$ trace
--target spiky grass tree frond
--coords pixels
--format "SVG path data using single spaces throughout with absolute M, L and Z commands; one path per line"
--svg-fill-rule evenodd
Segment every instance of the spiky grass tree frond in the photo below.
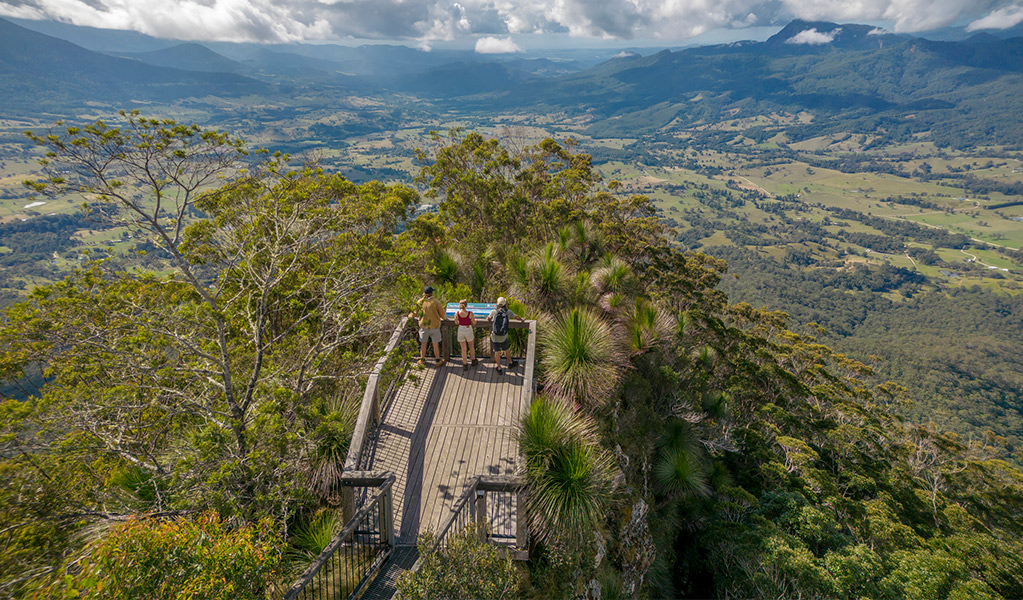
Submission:
M 595 442 L 592 423 L 579 415 L 575 415 L 558 399 L 541 397 L 534 401 L 520 425 L 519 438 L 530 493 L 527 505 L 534 533 L 542 540 L 587 534 L 600 526 L 611 491 L 611 460 Z
M 530 286 L 529 263 L 525 256 L 513 256 L 508 260 L 507 270 L 512 294 L 521 297 L 528 297 Z
M 439 283 L 449 285 L 453 285 L 458 283 L 460 270 L 458 258 L 449 252 L 442 250 L 437 252 L 434 257 L 433 264 L 434 276 Z
M 548 244 L 543 253 L 529 264 L 529 291 L 538 304 L 549 310 L 553 309 L 566 300 L 571 292 L 571 278 L 568 267 L 559 260 L 553 244 Z
M 669 318 L 655 305 L 642 298 L 637 298 L 621 318 L 621 325 L 622 333 L 620 337 L 628 353 L 633 356 L 649 351 L 656 345 L 668 340 L 671 327 Z
M 629 299 L 624 293 L 607 293 L 600 297 L 598 304 L 605 312 L 613 316 L 621 310 L 627 305 Z
M 539 396 L 530 406 L 528 411 L 521 421 L 519 431 L 519 448 L 525 460 L 526 473 L 544 468 L 550 461 L 557 448 L 563 445 L 569 435 L 567 428 L 567 413 L 560 402 L 554 402 Z
M 711 368 L 718 358 L 718 354 L 716 349 L 708 345 L 704 345 L 694 351 L 693 358 L 703 364 L 707 368 Z
M 307 462 L 307 473 L 309 490 L 322 499 L 336 491 L 347 455 L 361 403 L 361 395 L 353 392 L 346 394 L 339 394 L 328 399 L 321 408 L 322 412 L 318 425 L 310 437 L 315 445 Z
M 729 413 L 730 403 L 730 396 L 724 391 L 707 394 L 703 400 L 703 409 L 711 418 L 722 419 L 727 417 Z
M 684 497 L 699 496 L 707 496 L 710 492 L 709 479 L 704 459 L 697 452 L 684 448 L 669 448 L 663 452 L 655 466 L 654 473 L 657 482 L 670 493 L 680 495 Z
M 619 293 L 630 291 L 634 283 L 633 272 L 629 265 L 617 257 L 606 257 L 599 268 L 593 270 L 592 283 L 599 294 Z
M 543 377 L 546 388 L 562 399 L 592 406 L 601 404 L 609 399 L 617 386 L 620 376 L 618 362 L 619 358 L 613 343 L 610 328 L 589 310 L 575 308 L 563 314 L 551 325 L 541 331 L 541 339 L 544 349 L 542 361 Z
M 489 280 L 487 268 L 481 261 L 477 261 L 472 267 L 470 275 L 470 286 L 473 293 L 472 297 L 477 299 L 489 297 L 488 288 Z
M 572 233 L 572 242 L 571 246 L 572 252 L 580 267 L 586 267 L 590 265 L 599 258 L 603 251 L 603 245 L 602 240 L 599 235 L 589 223 L 581 220 L 574 223 L 571 227 Z
M 573 234 L 571 227 L 565 226 L 557 230 L 557 242 L 559 250 L 566 251 L 572 242 Z
M 520 450 L 524 457 L 527 471 L 535 468 L 541 469 L 546 467 L 557 448 L 564 446 L 572 437 L 586 436 L 586 429 L 581 420 L 574 419 L 571 412 L 561 400 L 539 396 L 531 404 L 519 427 L 519 442 Z
M 296 551 L 308 557 L 318 556 L 329 544 L 335 535 L 341 528 L 341 517 L 337 510 L 322 510 L 311 518 L 307 519 L 295 528 L 290 540 L 292 548 Z
M 697 438 L 696 433 L 689 423 L 679 420 L 675 420 L 668 423 L 661 437 L 658 458 L 654 466 L 654 479 L 667 493 L 683 497 L 704 496 L 710 493 L 709 477 L 710 471 L 707 458 Z
M 593 304 L 594 298 L 593 288 L 590 277 L 590 273 L 584 271 L 577 273 L 573 280 L 573 289 L 570 299 L 573 305 L 589 305 Z
M 557 449 L 551 458 L 546 469 L 530 477 L 529 511 L 532 516 L 533 529 L 542 540 L 555 536 L 573 536 L 586 535 L 602 523 L 610 496 L 610 460 L 597 447 L 574 438 L 567 444 Z

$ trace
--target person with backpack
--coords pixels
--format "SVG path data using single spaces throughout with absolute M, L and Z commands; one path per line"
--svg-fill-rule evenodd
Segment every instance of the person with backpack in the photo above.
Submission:
M 507 307 L 507 299 L 499 296 L 496 309 L 489 314 L 488 318 L 492 324 L 492 329 L 490 339 L 497 372 L 502 373 L 500 354 L 503 350 L 508 362 L 508 368 L 512 370 L 518 363 L 511 358 L 508 334 L 511 319 L 520 319 L 517 315 Z

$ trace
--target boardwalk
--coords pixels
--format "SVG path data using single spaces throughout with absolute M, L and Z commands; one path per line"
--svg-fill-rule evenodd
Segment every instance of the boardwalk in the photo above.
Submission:
M 515 436 L 516 425 L 526 409 L 531 394 L 524 387 L 525 366 L 521 362 L 516 369 L 497 374 L 490 361 L 482 362 L 466 371 L 458 364 L 411 370 L 383 415 L 377 438 L 367 449 L 362 469 L 389 472 L 396 474 L 394 489 L 394 524 L 397 545 L 414 545 L 419 532 L 438 531 L 451 513 L 452 506 L 461 496 L 466 484 L 477 475 L 511 475 L 516 473 L 518 446 Z
M 406 357 L 418 349 L 412 325 L 406 318 L 395 329 L 383 355 L 369 375 L 341 481 L 345 526 L 284 595 L 286 599 L 359 597 L 372 600 L 394 597 L 397 577 L 417 564 L 416 540 L 426 531 L 440 534 L 435 543 L 441 544 L 473 522 L 487 522 L 486 539 L 519 561 L 529 558 L 525 506 L 528 491 L 519 478 L 517 428 L 533 397 L 537 322 L 513 321 L 510 328 L 526 330 L 525 353 L 516 368 L 498 373 L 489 359 L 465 370 L 457 359 L 446 365 L 406 368 Z M 450 355 L 450 323 L 444 329 L 443 353 Z M 477 319 L 477 328 L 488 331 L 490 322 Z

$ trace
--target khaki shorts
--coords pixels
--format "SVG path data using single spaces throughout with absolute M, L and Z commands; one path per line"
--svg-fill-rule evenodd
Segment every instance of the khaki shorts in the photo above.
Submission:
M 421 344 L 430 341 L 437 343 L 441 342 L 441 328 L 429 329 L 424 329 L 420 328 L 419 332 Z
M 457 332 L 457 342 L 470 342 L 474 341 L 474 334 L 473 327 L 469 326 L 459 325 Z

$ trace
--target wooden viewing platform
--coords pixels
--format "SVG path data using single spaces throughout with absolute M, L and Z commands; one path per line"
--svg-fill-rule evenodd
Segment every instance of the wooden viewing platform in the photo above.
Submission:
M 362 469 L 392 472 L 396 477 L 393 492 L 395 539 L 396 545 L 415 545 L 419 533 L 429 531 L 439 533 L 466 485 L 477 475 L 514 475 L 517 471 L 518 446 L 515 427 L 528 406 L 528 394 L 524 394 L 524 364 L 498 375 L 490 360 L 464 371 L 461 364 L 450 362 L 444 366 L 411 370 L 383 415 L 375 442 L 367 448 Z
M 511 321 L 512 330 L 526 330 L 525 343 L 516 367 L 497 372 L 489 354 L 489 321 L 478 318 L 476 335 L 479 364 L 463 370 L 451 320 L 442 325 L 444 366 L 414 364 L 420 349 L 413 322 L 405 318 L 394 332 L 381 359 L 369 377 L 342 478 L 342 502 L 346 527 L 288 592 L 284 598 L 393 598 L 397 574 L 415 566 L 415 547 L 420 533 L 437 533 L 440 544 L 470 522 L 485 520 L 489 525 L 488 538 L 519 559 L 527 557 L 522 483 L 515 477 L 519 472 L 518 425 L 533 400 L 536 321 Z M 354 563 L 364 564 L 359 573 L 352 573 Z

